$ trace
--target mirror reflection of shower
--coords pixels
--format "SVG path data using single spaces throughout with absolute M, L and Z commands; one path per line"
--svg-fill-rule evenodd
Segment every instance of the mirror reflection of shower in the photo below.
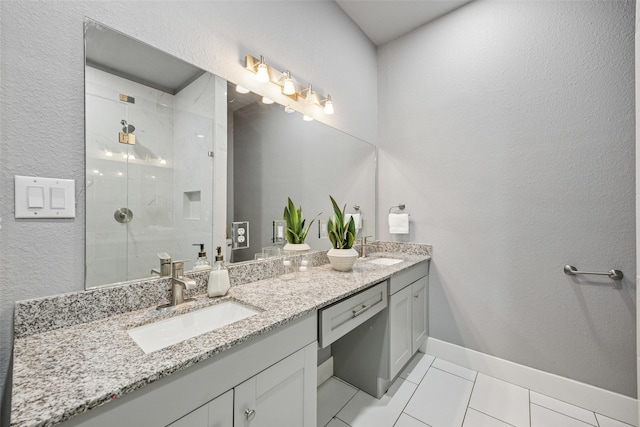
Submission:
M 122 119 L 120 123 L 123 127 L 119 135 L 119 139 L 121 143 L 130 145 L 134 152 L 134 157 L 139 160 L 148 161 L 157 160 L 162 161 L 162 159 L 140 141 L 137 135 L 133 135 L 136 129 L 134 125 L 129 123 L 126 119 Z
M 124 120 L 121 120 L 121 124 L 123 125 L 122 132 L 127 133 L 125 134 L 133 133 L 135 130 L 135 126 L 131 124 L 129 124 L 128 125 L 127 120 L 122 119 Z

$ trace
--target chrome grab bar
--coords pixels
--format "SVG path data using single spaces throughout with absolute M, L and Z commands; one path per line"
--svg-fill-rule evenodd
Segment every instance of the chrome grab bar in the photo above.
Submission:
M 609 277 L 614 280 L 621 280 L 624 276 L 622 271 L 613 269 L 607 272 L 596 272 L 578 271 L 575 266 L 568 265 L 564 265 L 564 273 L 568 275 L 586 274 L 589 275 L 605 275 Z

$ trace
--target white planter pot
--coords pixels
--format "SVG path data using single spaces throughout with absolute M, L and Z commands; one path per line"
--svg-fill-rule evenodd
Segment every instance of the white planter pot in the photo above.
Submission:
M 296 244 L 286 243 L 284 247 L 283 248 L 284 251 L 299 252 L 305 252 L 310 250 L 310 246 L 308 244 L 304 243 L 300 244 Z
M 331 267 L 335 270 L 340 271 L 349 271 L 353 266 L 359 255 L 357 251 L 353 248 L 347 249 L 339 249 L 331 248 L 327 253 L 330 263 Z

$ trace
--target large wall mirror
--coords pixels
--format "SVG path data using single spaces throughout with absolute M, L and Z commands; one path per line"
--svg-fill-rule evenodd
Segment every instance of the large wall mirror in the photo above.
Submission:
M 256 259 L 256 254 L 273 253 L 274 221 L 280 220 L 288 196 L 300 205 L 309 220 L 322 212 L 306 240 L 314 250 L 329 249 L 331 244 L 321 231 L 331 212 L 330 193 L 352 213 L 361 213 L 363 220 L 362 236 L 374 234 L 376 154 L 374 146 L 317 121 L 304 121 L 298 112 L 287 113 L 281 104 L 263 104 L 261 96 L 251 93 L 238 93 L 234 84 L 94 21 L 86 20 L 85 25 L 86 226 L 86 287 L 90 288 L 149 277 L 159 265 L 158 253 L 168 253 L 174 259 L 190 259 L 185 268 L 190 270 L 198 254 L 197 244 L 204 244 L 211 262 L 215 246 L 223 246 L 227 262 L 238 262 Z M 249 222 L 249 247 L 233 249 L 231 239 L 232 222 Z

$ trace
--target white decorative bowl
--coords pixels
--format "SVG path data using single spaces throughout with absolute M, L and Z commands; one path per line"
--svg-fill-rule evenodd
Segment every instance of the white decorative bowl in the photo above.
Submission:
M 303 252 L 311 250 L 309 245 L 305 243 L 297 244 L 286 243 L 283 248 L 284 251 L 290 251 Z
M 327 253 L 330 263 L 331 267 L 335 270 L 340 271 L 347 271 L 351 270 L 353 266 L 359 255 L 357 251 L 353 248 L 347 249 L 339 249 L 331 248 Z

